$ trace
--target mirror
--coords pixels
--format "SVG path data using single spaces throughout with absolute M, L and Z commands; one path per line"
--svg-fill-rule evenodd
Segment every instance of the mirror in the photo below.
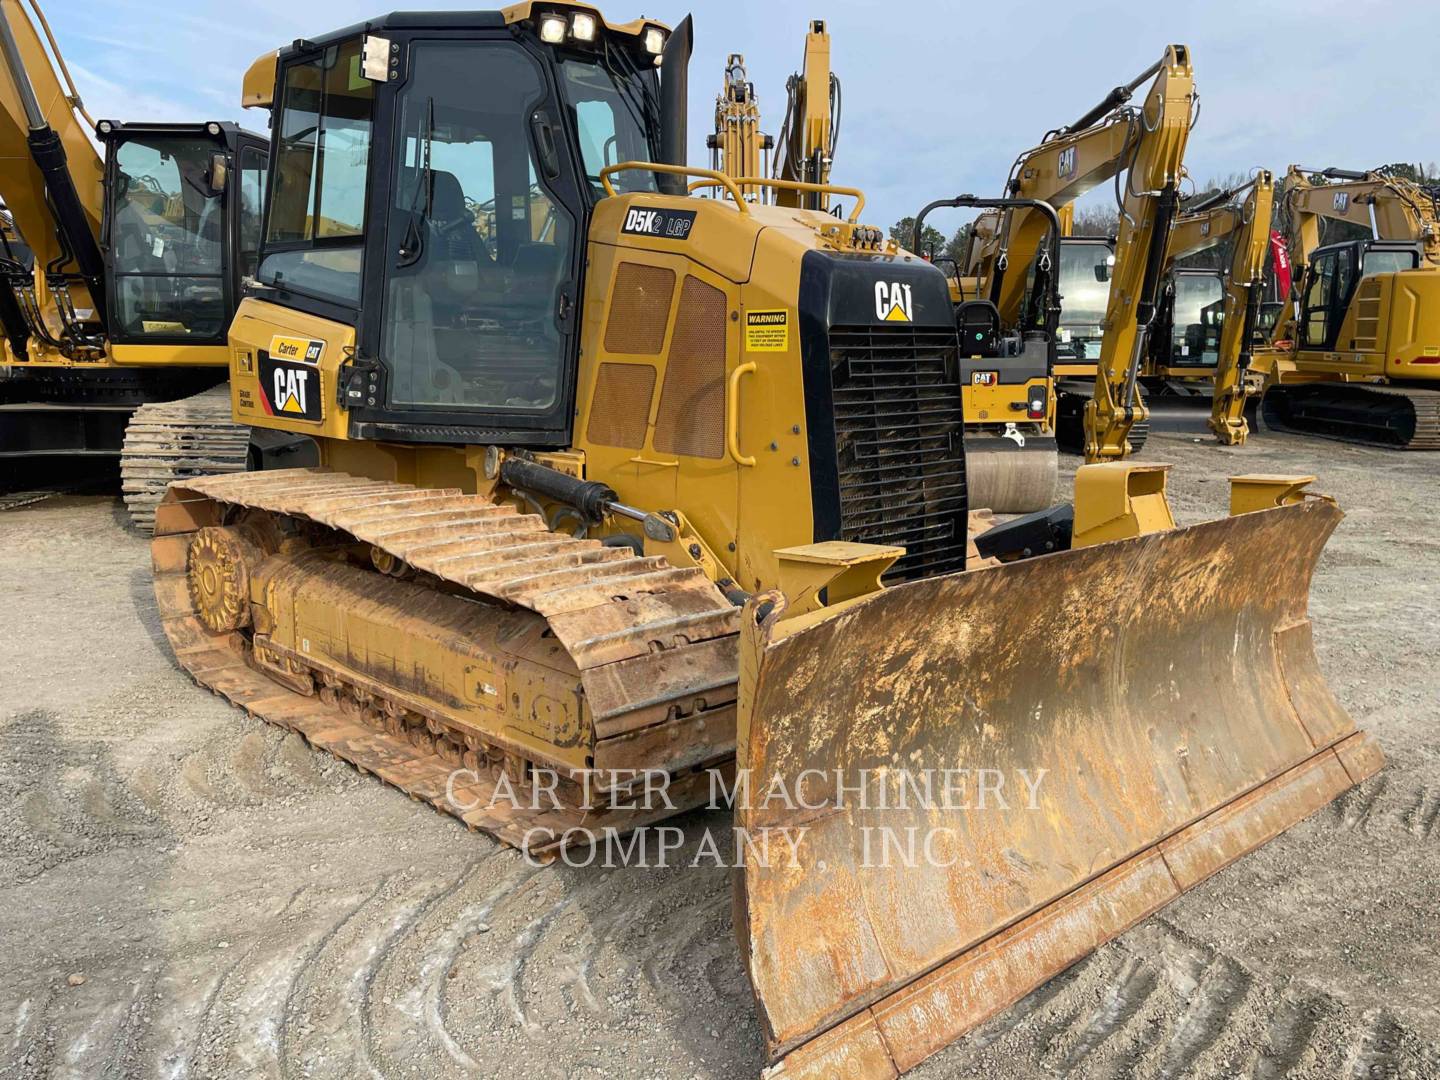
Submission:
M 224 192 L 227 184 L 229 167 L 227 155 L 222 152 L 212 155 L 208 179 L 208 184 L 212 191 L 218 194 Z

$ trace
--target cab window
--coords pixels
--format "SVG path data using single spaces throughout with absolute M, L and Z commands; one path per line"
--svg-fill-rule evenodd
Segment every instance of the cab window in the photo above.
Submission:
M 1418 265 L 1418 253 L 1412 250 L 1396 249 L 1370 249 L 1364 253 L 1362 276 L 1393 273 L 1415 269 Z
M 1224 302 L 1223 283 L 1218 274 L 1176 274 L 1174 281 L 1173 314 L 1171 348 L 1171 361 L 1181 365 L 1211 365 L 1217 362 Z
M 223 263 L 225 223 L 223 192 L 215 187 L 223 170 L 224 151 L 217 143 L 202 139 L 135 137 L 115 148 L 112 215 L 108 237 L 116 300 L 115 331 L 122 337 L 168 339 L 180 337 L 213 340 L 223 338 L 227 328 Z
M 255 146 L 245 146 L 240 153 L 238 228 L 238 273 L 243 278 L 256 276 L 263 220 L 266 155 Z
M 645 133 L 656 126 L 657 118 L 646 116 L 656 108 L 651 87 L 644 75 L 633 71 L 612 70 L 589 61 L 566 59 L 560 64 L 565 93 L 571 107 L 579 140 L 583 166 L 596 197 L 604 196 L 599 173 L 607 166 L 628 161 L 650 161 L 652 153 Z M 632 170 L 614 175 L 612 182 L 618 192 L 657 191 L 656 174 L 641 170 Z
M 328 48 L 314 57 L 289 64 L 284 74 L 274 187 L 259 276 L 262 282 L 353 305 L 359 301 L 373 107 L 373 85 L 360 70 L 360 40 Z

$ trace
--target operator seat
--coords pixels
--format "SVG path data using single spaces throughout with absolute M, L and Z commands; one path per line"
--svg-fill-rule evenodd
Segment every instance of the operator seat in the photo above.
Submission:
M 463 189 L 457 177 L 448 171 L 434 170 L 431 175 L 431 191 L 430 214 L 432 257 L 442 260 L 493 264 L 494 260 L 488 246 L 476 229 L 473 216 L 466 204 Z

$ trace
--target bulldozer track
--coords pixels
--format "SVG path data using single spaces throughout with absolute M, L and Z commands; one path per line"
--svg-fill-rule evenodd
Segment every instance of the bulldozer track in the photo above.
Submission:
M 123 496 L 133 524 L 144 533 L 153 533 L 154 513 L 171 481 L 246 470 L 249 440 L 249 427 L 233 422 L 228 385 L 224 385 L 184 399 L 139 406 L 127 426 L 120 461 Z
M 628 829 L 674 812 L 672 807 L 619 811 L 605 804 L 545 809 L 490 807 L 500 772 L 514 772 L 517 748 L 408 694 L 341 667 L 294 653 L 258 635 L 212 632 L 196 612 L 186 577 L 191 540 L 200 529 L 253 511 L 322 527 L 331 543 L 371 545 L 372 556 L 391 560 L 388 574 L 372 570 L 368 594 L 393 606 L 397 616 L 464 633 L 454 617 L 415 610 L 442 589 L 480 603 L 467 616 L 484 620 L 486 610 L 522 608 L 541 618 L 572 659 L 594 723 L 597 768 L 636 757 L 665 764 L 674 778 L 668 795 L 681 809 L 709 798 L 709 767 L 733 757 L 738 611 L 699 569 L 672 567 L 666 560 L 548 530 L 542 518 L 458 489 L 426 489 L 314 469 L 205 477 L 175 485 L 160 514 L 152 547 L 156 594 L 163 625 L 181 665 L 200 683 L 260 718 L 297 731 L 309 742 L 442 811 L 518 846 L 552 854 L 564 841 L 534 843 L 532 829 L 558 839 L 572 827 Z M 312 573 L 317 581 L 346 568 L 317 557 Z M 476 780 L 453 787 L 452 775 L 463 766 Z M 283 684 L 262 672 L 261 666 L 280 671 Z

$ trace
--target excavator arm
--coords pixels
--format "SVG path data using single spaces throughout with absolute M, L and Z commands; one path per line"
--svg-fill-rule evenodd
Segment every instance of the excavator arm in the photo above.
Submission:
M 707 139 L 707 147 L 711 152 L 711 168 L 737 179 L 768 175 L 768 152 L 773 148 L 773 138 L 760 131 L 761 115 L 754 86 L 748 76 L 743 55 L 731 53 L 727 59 L 724 81 L 716 100 L 714 131 Z M 740 189 L 746 198 L 753 197 L 759 189 L 756 185 L 739 184 Z
M 1282 205 L 1288 220 L 1287 236 L 1293 266 L 1303 267 L 1319 243 L 1319 225 L 1322 220 L 1342 221 L 1370 230 L 1375 239 L 1415 242 L 1421 244 L 1426 261 L 1440 267 L 1440 199 L 1433 190 L 1398 177 L 1387 176 L 1378 172 L 1361 172 L 1332 168 L 1314 171 L 1291 165 L 1282 186 Z M 1310 178 L 1313 174 L 1335 182 L 1318 184 Z
M 1128 149 L 1122 151 L 1118 164 L 1124 171 L 1116 255 L 1093 399 L 1085 407 L 1086 461 L 1097 462 L 1122 458 L 1129 452 L 1128 435 L 1132 426 L 1148 415 L 1135 393 L 1140 363 L 1145 351 L 1178 198 L 1184 151 L 1193 117 L 1194 85 L 1188 50 L 1183 46 L 1169 46 L 1147 99 L 1128 126 Z
M 36 0 L 0 0 L 0 105 L 0 155 L 6 164 L 0 171 L 0 196 L 12 213 L 16 227 L 34 253 L 37 266 L 51 289 L 76 290 L 67 298 L 73 307 L 93 310 L 104 321 L 103 263 L 99 242 L 103 205 L 103 163 L 87 131 L 90 122 Z M 46 41 L 55 56 L 54 64 L 46 50 Z
M 1434 189 L 1375 171 L 1357 171 L 1331 167 L 1314 171 L 1292 163 L 1279 187 L 1280 223 L 1294 277 L 1295 296 L 1313 253 L 1321 245 L 1321 226 L 1324 221 L 1344 222 L 1370 231 L 1374 239 L 1419 243 L 1425 263 L 1440 268 L 1440 198 Z M 1296 331 L 1294 304 L 1287 306 L 1268 337 L 1269 346 L 1279 348 L 1292 339 Z
M 1160 60 L 1120 86 L 1075 121 L 1046 133 L 1040 144 L 1020 155 L 1011 169 L 1006 192 L 1009 197 L 1044 201 L 1061 215 L 1062 233 L 1069 236 L 1075 201 L 1135 165 L 1154 157 L 1153 144 L 1170 141 L 1177 133 L 1180 152 L 1188 134 L 1193 78 L 1187 46 L 1171 45 Z M 1033 212 L 1018 209 L 1003 216 L 989 215 L 985 227 L 977 227 L 966 271 L 976 277 L 980 293 L 994 301 L 1006 326 L 1018 323 L 1026 290 L 1026 270 L 1043 245 L 1049 222 Z M 1148 82 L 1152 84 L 1141 109 L 1130 105 L 1133 95 Z M 1183 130 L 1175 131 L 1180 111 L 1183 115 Z
M 792 183 L 821 185 L 828 184 L 834 154 L 837 146 L 841 111 L 841 84 L 830 67 L 830 37 L 823 21 L 813 20 L 806 38 L 802 70 L 792 75 L 787 83 L 788 98 L 786 116 L 776 143 L 774 174 L 776 179 Z M 830 196 L 827 192 L 780 188 L 775 195 L 776 205 L 828 210 Z
M 1224 299 L 1219 350 L 1213 381 L 1213 401 L 1209 426 L 1222 444 L 1242 445 L 1249 434 L 1244 412 L 1247 395 L 1245 379 L 1253 358 L 1252 345 L 1258 320 L 1274 195 L 1274 177 L 1267 169 L 1258 171 L 1242 204 L 1229 203 L 1245 188 L 1222 193 L 1227 204 L 1202 207 L 1178 217 L 1171 233 L 1171 259 L 1207 249 L 1228 235 L 1233 238 L 1224 280 Z

